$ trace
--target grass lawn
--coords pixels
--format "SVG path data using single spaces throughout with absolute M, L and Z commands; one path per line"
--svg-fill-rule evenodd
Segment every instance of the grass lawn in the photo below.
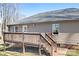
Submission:
M 25 54 L 18 52 L 6 51 L 7 52 L 1 51 L 0 52 L 0 56 L 33 56 L 35 54 L 29 53 L 25 53 Z
M 67 51 L 66 56 L 79 56 L 79 50 L 73 50 L 71 49 Z
M 4 50 L 4 48 L 8 48 L 9 47 L 2 45 L 4 44 L 0 44 L 0 51 Z
M 24 54 L 20 52 L 12 51 L 5 51 L 4 53 L 4 45 L 2 44 L 0 44 L 0 56 L 32 56 L 36 55 L 36 54 L 29 52 L 27 52 Z M 66 56 L 79 56 L 79 50 L 74 50 L 70 49 L 66 52 Z M 10 47 L 6 46 L 5 49 L 6 47 L 6 49 Z

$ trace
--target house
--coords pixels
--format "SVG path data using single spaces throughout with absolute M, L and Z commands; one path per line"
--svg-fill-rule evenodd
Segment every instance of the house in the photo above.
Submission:
M 51 11 L 43 13 L 38 14 L 31 16 L 19 21 L 15 21 L 17 22 L 15 24 L 11 24 L 7 25 L 8 27 L 8 31 L 6 32 L 4 32 L 4 39 L 5 37 L 4 41 L 7 42 L 22 42 L 23 44 L 23 50 L 24 48 L 25 43 L 33 43 L 33 44 L 31 45 L 35 46 L 34 43 L 36 44 L 40 44 L 39 47 L 40 48 L 40 45 L 45 47 L 47 49 L 45 50 L 49 52 L 49 54 L 52 54 L 53 46 L 55 49 L 55 51 L 58 44 L 62 45 L 60 44 L 67 45 L 78 45 L 79 43 L 79 32 L 78 34 L 79 30 L 79 9 L 75 8 L 66 8 L 68 9 L 64 9 L 53 11 Z M 58 34 L 57 35 L 53 34 L 54 30 L 52 29 L 56 29 L 51 25 L 57 25 L 58 27 L 58 28 L 56 27 L 58 31 Z M 25 44 L 27 45 L 29 44 Z M 38 50 L 40 51 L 40 49 Z M 38 53 L 40 54 L 40 52 Z

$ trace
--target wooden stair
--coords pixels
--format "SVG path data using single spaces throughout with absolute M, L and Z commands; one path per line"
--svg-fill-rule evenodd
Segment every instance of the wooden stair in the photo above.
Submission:
M 40 34 L 44 37 L 45 41 L 46 39 L 48 43 L 49 42 L 51 46 L 51 50 L 52 49 L 50 53 L 50 55 L 53 55 L 53 51 L 52 51 L 54 47 L 56 48 L 55 51 L 57 51 L 57 43 L 54 41 L 56 40 L 54 40 L 46 33 L 42 33 Z M 46 48 L 48 47 L 45 47 L 46 51 L 48 51 Z

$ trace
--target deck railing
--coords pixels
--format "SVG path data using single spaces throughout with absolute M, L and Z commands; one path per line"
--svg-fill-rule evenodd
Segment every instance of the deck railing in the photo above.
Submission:
M 52 37 L 46 33 L 45 32 L 45 36 L 52 45 L 57 45 L 57 44 L 54 37 L 56 36 L 54 36 Z
M 50 53 L 51 56 L 51 51 L 52 47 L 51 43 L 47 40 L 49 39 L 47 39 L 39 33 L 14 33 L 8 32 L 4 32 L 4 39 L 5 37 L 4 41 L 7 42 L 12 42 L 16 43 L 14 42 L 18 43 L 17 42 L 21 43 L 25 42 L 24 43 L 34 44 L 42 46 L 44 49 L 45 50 L 49 53 Z
M 6 32 L 8 33 L 4 33 L 5 41 L 20 42 L 22 43 L 24 40 L 24 43 L 28 43 L 39 44 L 39 39 L 40 37 L 38 33 L 12 33 Z

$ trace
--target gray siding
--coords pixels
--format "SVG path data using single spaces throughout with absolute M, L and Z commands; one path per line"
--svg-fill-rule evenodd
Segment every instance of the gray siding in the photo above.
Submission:
M 64 22 L 60 23 L 60 30 L 59 28 L 60 32 L 61 33 L 79 33 L 79 22 L 76 22 L 73 21 L 69 22 Z
M 33 24 L 27 25 L 30 27 L 27 28 L 27 32 L 52 32 L 52 24 L 44 23 L 40 23 L 42 24 Z
M 69 44 L 73 44 L 78 45 L 79 43 L 79 22 L 64 22 L 60 23 L 59 33 L 57 41 L 58 43 Z
M 52 32 L 52 24 L 48 23 L 40 23 L 38 24 L 33 24 L 21 25 L 10 26 L 10 31 L 13 32 L 17 32 L 15 31 L 20 32 L 42 32 L 40 33 L 45 32 Z M 16 26 L 18 29 L 16 31 Z M 25 27 L 26 27 L 26 28 L 25 29 Z

